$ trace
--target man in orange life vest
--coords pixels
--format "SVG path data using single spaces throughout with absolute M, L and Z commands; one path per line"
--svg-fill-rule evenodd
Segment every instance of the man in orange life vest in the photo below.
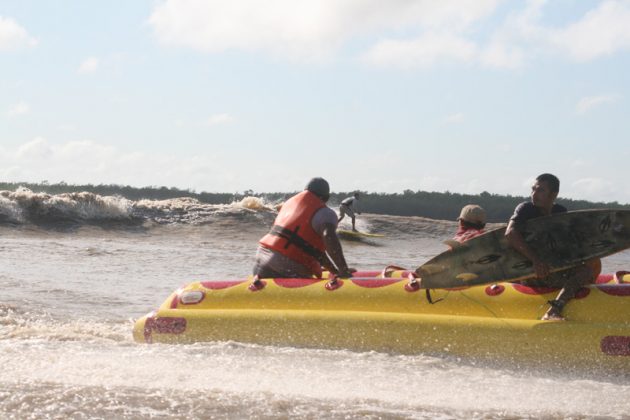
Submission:
M 329 198 L 329 183 L 322 178 L 312 178 L 304 190 L 287 200 L 282 206 L 269 233 L 260 240 L 253 273 L 260 278 L 310 278 L 314 276 L 320 278 L 322 274 L 322 266 L 340 277 L 350 277 L 353 270 L 348 268 L 339 240 L 336 234 L 337 220 L 336 213 L 325 205 Z

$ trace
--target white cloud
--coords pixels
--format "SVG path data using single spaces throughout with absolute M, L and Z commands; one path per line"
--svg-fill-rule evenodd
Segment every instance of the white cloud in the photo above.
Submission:
M 0 15 L 0 51 L 6 51 L 19 49 L 25 47 L 32 47 L 37 44 L 37 40 L 29 35 L 27 31 L 13 20 L 9 18 L 6 18 Z
M 100 62 L 100 60 L 96 57 L 88 57 L 81 63 L 77 71 L 81 74 L 93 73 L 94 72 L 98 69 Z
M 47 140 L 41 137 L 37 137 L 31 141 L 24 144 L 20 146 L 17 150 L 14 157 L 18 160 L 46 159 L 52 154 L 52 150 L 48 144 Z
M 442 60 L 451 60 L 461 62 L 470 62 L 476 57 L 477 49 L 475 44 L 463 38 L 446 34 L 429 34 L 414 40 L 388 40 L 380 41 L 363 56 L 363 60 L 373 65 L 384 67 L 392 66 L 404 69 L 424 68 L 429 67 Z
M 360 55 L 365 62 L 375 66 L 408 69 L 422 69 L 438 64 L 444 60 L 475 64 L 498 69 L 517 69 L 542 53 L 563 53 L 576 60 L 584 61 L 630 49 L 630 2 L 626 0 L 607 0 L 598 3 L 579 19 L 564 26 L 554 27 L 542 23 L 549 2 L 545 0 L 530 0 L 525 3 L 509 3 L 522 8 L 502 17 L 493 15 L 504 10 L 497 7 L 503 0 L 415 0 L 344 0 L 270 0 L 263 2 L 252 0 L 236 0 L 228 2 L 217 0 L 163 0 L 155 7 L 149 19 L 157 39 L 164 45 L 185 47 L 212 53 L 236 50 L 269 52 L 292 59 L 319 60 L 327 58 L 352 40 L 373 40 Z M 480 33 L 478 22 L 493 17 L 487 33 Z
M 611 182 L 603 178 L 590 177 L 586 178 L 583 178 L 576 181 L 571 184 L 571 188 L 572 192 L 579 192 L 574 196 L 592 197 L 591 200 L 610 201 L 618 199 L 619 195 L 619 189 Z
M 76 126 L 72 124 L 62 124 L 56 127 L 60 131 L 67 132 L 71 132 L 76 131 Z
M 235 121 L 235 118 L 226 113 L 222 113 L 220 114 L 215 114 L 209 117 L 206 122 L 205 125 L 209 126 L 213 126 L 223 124 L 231 123 L 231 122 Z
M 464 114 L 460 112 L 461 113 L 456 113 L 448 116 L 444 119 L 444 123 L 447 124 L 461 124 L 464 120 Z
M 610 55 L 618 51 L 630 50 L 630 2 L 621 0 L 609 0 L 600 3 L 596 8 L 588 12 L 580 21 L 573 23 L 562 29 L 552 31 L 550 35 L 550 42 L 557 47 L 565 51 L 576 60 L 583 61 L 591 60 L 601 56 Z
M 623 0 L 608 0 L 600 2 L 578 20 L 561 27 L 546 26 L 541 23 L 545 10 L 546 0 L 530 0 L 522 11 L 510 15 L 496 32 L 484 55 L 485 64 L 501 67 L 514 68 L 518 67 L 528 58 L 532 58 L 544 52 L 551 54 L 561 53 L 577 61 L 586 61 L 630 49 L 630 2 Z
M 580 158 L 577 158 L 570 162 L 570 164 L 571 166 L 579 169 L 582 168 L 586 168 L 592 166 L 584 160 Z
M 478 178 L 470 178 L 468 179 L 464 178 L 466 181 L 456 185 L 452 190 L 465 194 L 478 194 L 489 189 L 489 185 L 482 180 Z
M 16 181 L 38 182 L 44 180 L 51 182 L 63 181 L 76 184 L 95 183 L 111 183 L 140 186 L 151 185 L 175 186 L 205 190 L 225 191 L 223 173 L 230 174 L 233 169 L 233 162 L 228 159 L 207 155 L 201 155 L 189 157 L 182 157 L 170 154 L 147 153 L 132 151 L 124 151 L 112 146 L 88 140 L 53 143 L 42 137 L 38 137 L 16 148 L 0 150 L 0 178 Z M 241 175 L 242 171 L 238 171 L 237 177 L 247 178 L 248 175 Z
M 486 67 L 502 69 L 516 69 L 522 67 L 525 61 L 525 51 L 520 47 L 516 45 L 512 45 L 506 42 L 495 40 L 484 48 L 479 57 L 481 63 Z
M 576 112 L 579 114 L 584 114 L 593 109 L 600 106 L 616 102 L 620 97 L 617 95 L 601 95 L 599 96 L 594 96 L 581 98 L 578 102 L 576 106 Z
M 10 118 L 14 118 L 23 115 L 28 114 L 30 111 L 30 107 L 27 103 L 23 102 L 20 102 L 11 106 L 7 114 Z
M 353 37 L 370 35 L 374 32 L 424 28 L 434 32 L 446 27 L 457 27 L 458 31 L 492 12 L 500 0 L 460 0 L 424 1 L 390 0 L 386 2 L 378 0 L 317 0 L 271 0 L 263 2 L 254 0 L 225 2 L 218 0 L 167 0 L 160 3 L 154 10 L 149 20 L 159 41 L 164 45 L 183 46 L 213 53 L 234 49 L 253 51 L 265 51 L 300 59 L 315 60 L 327 57 Z
M 450 182 L 451 180 L 444 177 L 438 176 L 425 175 L 419 178 L 416 182 L 417 186 L 416 190 L 433 191 L 444 191 L 449 189 Z

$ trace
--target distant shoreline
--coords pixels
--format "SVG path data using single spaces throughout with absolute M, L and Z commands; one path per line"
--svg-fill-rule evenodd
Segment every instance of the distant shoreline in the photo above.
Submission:
M 464 205 L 474 203 L 486 208 L 489 222 L 507 222 L 517 204 L 528 199 L 527 197 L 492 194 L 485 192 L 476 195 L 445 192 L 434 192 L 406 190 L 402 193 L 379 193 L 361 192 L 360 201 L 361 210 L 368 213 L 402 216 L 416 216 L 446 220 L 455 220 Z M 75 185 L 62 182 L 51 184 L 45 182 L 39 183 L 15 182 L 0 182 L 0 191 L 14 191 L 21 186 L 32 191 L 54 195 L 59 194 L 85 191 L 104 196 L 120 196 L 130 200 L 165 200 L 184 197 L 190 197 L 207 204 L 229 204 L 249 196 L 259 197 L 270 203 L 280 203 L 296 192 L 284 192 L 262 193 L 251 191 L 228 193 L 197 192 L 193 190 L 152 186 L 142 187 L 135 187 L 111 184 L 94 184 Z M 571 210 L 601 208 L 630 209 L 630 204 L 594 202 L 559 198 L 558 202 Z M 355 191 L 331 193 L 330 206 L 336 207 L 341 200 Z

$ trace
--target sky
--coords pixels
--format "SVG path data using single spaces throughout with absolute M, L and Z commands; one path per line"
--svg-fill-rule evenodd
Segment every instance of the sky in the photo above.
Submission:
M 550 171 L 561 179 L 560 197 L 629 204 L 630 198 L 630 0 L 438 0 L 107 0 L 0 0 L 0 180 L 7 182 L 55 182 L 174 187 L 209 192 L 287 192 L 301 190 L 311 177 L 323 176 L 334 191 L 400 192 L 411 190 L 527 195 L 534 177 Z

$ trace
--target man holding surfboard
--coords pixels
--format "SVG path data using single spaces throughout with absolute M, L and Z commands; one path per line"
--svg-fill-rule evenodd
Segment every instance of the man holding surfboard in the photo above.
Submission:
M 550 266 L 543 261 L 540 257 L 526 242 L 521 232 L 526 221 L 535 218 L 568 211 L 565 207 L 555 203 L 559 190 L 560 180 L 552 174 L 545 173 L 538 176 L 533 184 L 530 196 L 531 200 L 518 205 L 508 224 L 505 234 L 508 244 L 526 257 L 533 263 L 536 279 L 523 282 L 526 286 L 537 287 L 555 287 L 561 289 L 555 300 L 549 302 L 551 306 L 541 319 L 546 320 L 563 320 L 562 311 L 567 302 L 573 298 L 578 290 L 584 285 L 590 283 L 597 275 L 592 267 L 588 264 L 553 273 L 550 272 Z

